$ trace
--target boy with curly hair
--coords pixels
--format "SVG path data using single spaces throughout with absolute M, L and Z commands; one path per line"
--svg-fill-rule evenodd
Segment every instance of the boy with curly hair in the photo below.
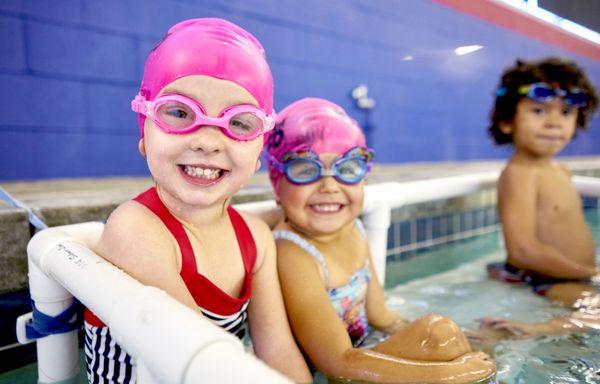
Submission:
M 578 130 L 586 130 L 599 102 L 595 89 L 579 66 L 572 62 L 557 58 L 549 58 L 539 61 L 527 62 L 519 60 L 502 75 L 491 117 L 490 134 L 498 145 L 513 144 L 514 151 L 500 177 L 498 184 L 498 206 L 507 252 L 507 262 L 488 265 L 488 271 L 492 277 L 506 281 L 520 281 L 529 284 L 536 293 L 571 307 L 582 309 L 575 317 L 553 319 L 549 322 L 538 324 L 523 324 L 500 319 L 481 319 L 484 327 L 507 330 L 520 335 L 543 333 L 557 333 L 586 327 L 588 320 L 596 324 L 598 315 L 591 307 L 598 309 L 600 298 L 598 288 L 593 281 L 599 271 L 596 266 L 596 249 L 591 232 L 585 221 L 581 207 L 581 200 L 571 181 L 571 173 L 566 167 L 556 162 L 554 158 L 571 140 Z

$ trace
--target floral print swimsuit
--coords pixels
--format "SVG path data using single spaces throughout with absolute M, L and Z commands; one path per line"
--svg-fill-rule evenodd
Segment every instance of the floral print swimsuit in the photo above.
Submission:
M 367 259 L 362 267 L 353 274 L 346 285 L 334 288 L 328 290 L 328 295 L 331 303 L 339 317 L 345 325 L 354 346 L 363 346 L 363 343 L 369 334 L 370 330 L 366 313 L 366 297 L 368 284 L 371 278 L 371 273 L 369 265 L 369 260 Z M 327 287 L 329 283 L 329 277 L 328 268 L 322 255 L 318 249 L 296 233 L 285 230 L 278 230 L 273 232 L 274 238 L 279 239 L 287 240 L 292 242 L 300 247 L 312 256 L 320 265 L 324 274 L 324 285 Z M 357 229 L 364 234 L 364 229 L 359 221 L 357 221 Z

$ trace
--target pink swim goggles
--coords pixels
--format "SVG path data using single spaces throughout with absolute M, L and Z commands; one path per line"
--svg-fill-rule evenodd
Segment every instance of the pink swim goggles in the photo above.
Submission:
M 218 126 L 227 137 L 239 141 L 250 141 L 273 129 L 275 120 L 274 114 L 268 115 L 260 108 L 249 105 L 238 105 L 230 107 L 221 112 L 218 118 L 208 117 L 200 104 L 186 96 L 175 94 L 167 94 L 158 96 L 152 101 L 147 100 L 142 96 L 138 94 L 131 103 L 132 110 L 150 118 L 163 131 L 170 134 L 186 134 L 194 132 L 204 126 Z

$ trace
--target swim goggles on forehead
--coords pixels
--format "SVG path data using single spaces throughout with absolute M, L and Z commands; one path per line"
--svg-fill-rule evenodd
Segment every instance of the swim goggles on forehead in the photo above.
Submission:
M 332 176 L 339 182 L 345 184 L 356 184 L 363 180 L 371 169 L 371 163 L 374 151 L 370 149 L 362 147 L 354 147 L 335 160 L 328 170 L 315 152 L 310 151 L 290 153 L 284 155 L 280 161 L 267 154 L 267 157 L 271 164 L 286 176 L 287 180 L 294 184 L 301 185 L 309 184 L 314 182 L 325 176 Z
M 558 97 L 563 98 L 566 104 L 573 107 L 582 107 L 587 105 L 588 95 L 583 91 L 577 88 L 566 90 L 559 88 L 554 88 L 546 83 L 541 82 L 527 85 L 523 85 L 517 88 L 516 93 L 524 96 L 536 102 L 545 103 L 551 101 L 553 98 Z M 496 96 L 500 97 L 508 93 L 507 88 L 501 87 L 496 91 Z
M 266 115 L 262 109 L 248 105 L 238 105 L 225 109 L 217 119 L 207 116 L 202 107 L 194 100 L 182 95 L 172 94 L 160 95 L 150 102 L 138 94 L 131 103 L 132 110 L 150 118 L 163 131 L 170 134 L 186 134 L 194 132 L 204 126 L 217 126 L 229 137 L 235 140 L 242 141 L 252 140 L 272 129 L 274 125 L 274 115 Z

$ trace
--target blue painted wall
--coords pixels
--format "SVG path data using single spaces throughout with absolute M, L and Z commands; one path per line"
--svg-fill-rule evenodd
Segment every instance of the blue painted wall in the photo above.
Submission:
M 265 46 L 275 79 L 277 110 L 300 97 L 313 96 L 328 98 L 342 105 L 361 123 L 371 127 L 368 137 L 380 162 L 453 161 L 507 157 L 508 150 L 495 147 L 486 134 L 487 118 L 498 76 L 516 57 L 535 58 L 550 55 L 567 56 L 578 61 L 588 72 L 595 84 L 600 85 L 600 63 L 541 43 L 425 0 L 303 0 L 239 0 L 223 1 L 161 0 L 84 0 L 22 1 L 0 0 L 0 129 L 0 180 L 98 176 L 147 175 L 146 165 L 137 152 L 138 131 L 135 116 L 129 109 L 129 102 L 137 91 L 146 54 L 172 24 L 190 17 L 224 17 L 251 31 Z M 578 137 L 565 151 L 564 155 L 600 155 L 600 122 L 595 120 L 589 132 Z M 349 91 L 361 82 L 367 84 L 378 104 L 368 117 L 355 107 Z M 483 44 L 484 49 L 470 55 L 456 56 L 452 51 L 459 45 Z M 403 61 L 408 54 L 415 59 Z

